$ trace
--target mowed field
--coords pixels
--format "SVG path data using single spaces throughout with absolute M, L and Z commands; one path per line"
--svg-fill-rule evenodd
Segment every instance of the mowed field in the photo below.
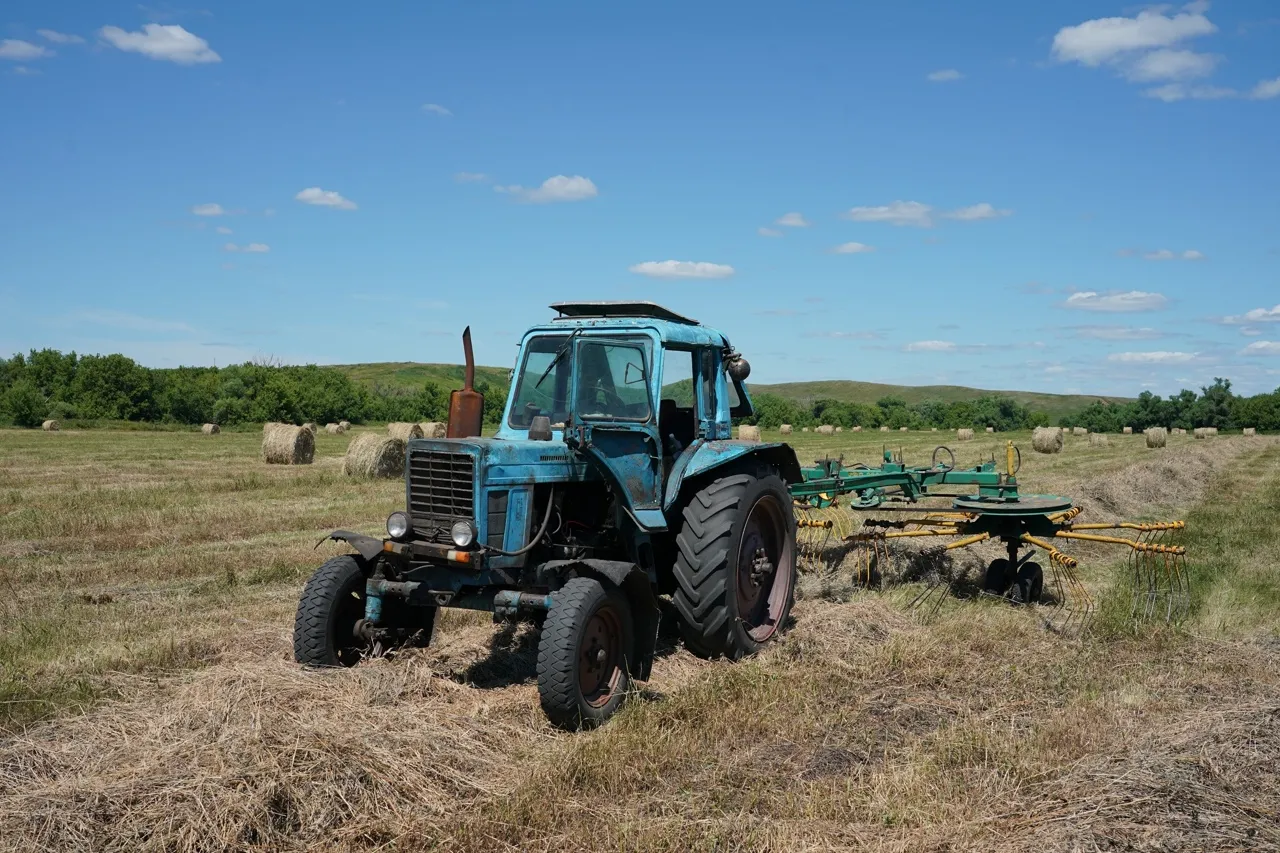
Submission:
M 1036 612 L 995 602 L 950 600 L 930 619 L 906 606 L 914 590 L 863 591 L 841 582 L 806 583 L 791 630 L 761 655 L 737 664 L 703 661 L 667 643 L 652 676 L 620 715 L 599 731 L 568 735 L 547 726 L 536 702 L 532 631 L 495 629 L 487 615 L 445 611 L 434 646 L 343 671 L 305 672 L 292 663 L 291 632 L 296 597 L 312 568 L 343 546 L 317 540 L 337 526 L 375 533 L 403 500 L 402 481 L 356 482 L 342 476 L 339 463 L 351 436 L 318 435 L 315 465 L 264 466 L 256 433 L 41 432 L 0 430 L 0 850 L 382 850 L 876 850 L 889 851 L 1280 850 L 1280 439 L 1172 437 L 1164 450 L 1146 450 L 1141 436 L 1114 436 L 1105 448 L 1071 436 L 1060 456 L 1034 455 L 1028 434 L 985 436 L 960 444 L 945 433 L 792 435 L 803 463 L 828 453 L 875 465 L 885 443 L 919 465 L 945 440 L 964 466 L 1001 453 L 1007 437 L 1023 447 L 1023 491 L 1068 494 L 1087 507 L 1085 520 L 1186 518 L 1196 605 L 1183 627 L 1132 626 L 1118 605 L 1124 555 L 1115 549 L 1067 547 L 1102 606 L 1090 632 L 1075 639 L 1045 631 Z

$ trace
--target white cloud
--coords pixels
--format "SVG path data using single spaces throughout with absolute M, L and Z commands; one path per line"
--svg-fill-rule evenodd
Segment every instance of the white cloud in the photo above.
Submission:
M 957 81 L 965 77 L 961 72 L 955 69 L 944 69 L 928 73 L 926 79 L 932 82 L 948 82 Z
M 1203 260 L 1206 256 L 1198 250 L 1191 249 L 1193 250 L 1186 250 L 1181 253 L 1181 258 L 1184 260 Z
M 1013 214 L 1012 210 L 995 208 L 990 204 L 984 202 L 941 214 L 945 218 L 966 221 L 976 221 L 1004 217 Z
M 1280 355 L 1280 341 L 1257 341 L 1250 344 L 1244 348 L 1243 353 L 1247 355 Z
M 1198 353 L 1159 351 L 1151 352 L 1128 352 L 1114 353 L 1108 356 L 1109 361 L 1125 363 L 1148 364 L 1184 364 L 1192 361 L 1197 357 Z
M 898 226 L 932 227 L 932 206 L 914 201 L 903 201 L 899 200 L 887 205 L 853 207 L 844 214 L 845 218 L 862 222 L 885 222 Z
M 1280 97 L 1280 76 L 1274 79 L 1261 81 L 1254 87 L 1250 93 L 1250 97 L 1254 99 L 1269 99 Z
M 425 112 L 431 113 L 443 116 L 451 116 L 453 115 L 451 111 L 445 107 L 438 104 L 430 103 L 426 103 L 422 105 L 421 109 Z
M 233 233 L 232 229 L 225 226 L 218 226 L 215 230 L 217 234 L 224 235 L 229 235 Z
M 782 232 L 776 229 L 765 227 L 761 227 L 756 230 L 758 234 L 763 237 L 774 238 L 778 238 L 783 236 Z
M 80 36 L 72 34 L 66 34 L 56 31 L 48 29 L 38 29 L 37 32 L 41 37 L 48 41 L 59 44 L 81 44 L 85 42 L 84 38 Z
M 1062 305 L 1067 308 L 1101 312 L 1134 312 L 1156 310 L 1164 307 L 1168 300 L 1162 294 L 1135 290 L 1131 291 L 1102 294 L 1092 291 L 1084 291 L 1071 294 Z
M 1138 340 L 1153 339 L 1163 337 L 1165 333 L 1153 328 L 1145 327 L 1086 325 L 1071 327 L 1077 337 L 1101 340 Z
M 1183 80 L 1206 76 L 1213 72 L 1219 60 L 1217 56 L 1186 50 L 1160 49 L 1146 54 L 1138 58 L 1124 72 L 1127 78 L 1136 82 L 1148 82 L 1160 80 Z
M 485 182 L 490 180 L 490 176 L 484 173 L 464 172 L 459 172 L 454 175 L 454 181 L 461 183 L 468 183 Z
M 197 204 L 191 208 L 191 213 L 198 216 L 219 216 L 227 214 L 225 210 L 220 204 L 214 203 Z
M 1273 308 L 1259 308 L 1248 311 L 1242 315 L 1229 316 L 1222 318 L 1221 322 L 1228 325 L 1236 325 L 1250 323 L 1259 323 L 1280 322 L 1280 303 Z
M 598 188 L 590 179 L 580 176 L 557 175 L 547 179 L 537 188 L 526 188 L 520 185 L 497 185 L 493 187 L 496 192 L 512 194 L 527 202 L 538 203 L 569 202 L 589 199 L 598 196 Z
M 1262 335 L 1262 330 L 1255 327 L 1242 327 L 1240 330 L 1241 335 L 1251 337 L 1256 337 Z
M 267 244 L 259 243 L 251 243 L 241 246 L 229 242 L 223 246 L 223 250 L 227 252 L 258 253 L 267 253 L 271 250 Z
M 1172 83 L 1166 85 L 1143 90 L 1142 95 L 1169 103 L 1190 99 L 1195 100 L 1213 100 L 1237 97 L 1239 93 L 1233 88 L 1203 85 L 1189 87 L 1179 83 Z
M 789 212 L 778 218 L 775 222 L 777 225 L 789 227 L 807 227 L 810 225 L 800 212 Z
M 0 59 L 22 61 L 47 57 L 55 54 L 43 46 L 21 40 L 11 39 L 0 40 Z
M 346 210 L 352 210 L 357 208 L 356 203 L 344 197 L 336 191 L 326 190 L 316 187 L 309 187 L 295 194 L 295 199 L 304 203 L 317 206 L 329 207 Z
M 1179 259 L 1192 261 L 1203 260 L 1206 256 L 1198 250 L 1187 250 L 1180 252 L 1176 252 L 1166 249 L 1161 249 L 1143 253 L 1142 257 L 1147 260 L 1154 261 L 1162 261 Z
M 162 25 L 153 23 L 144 25 L 142 31 L 130 32 L 114 26 L 107 26 L 100 29 L 98 35 L 104 40 L 120 50 L 139 53 L 151 59 L 169 61 L 183 65 L 221 62 L 221 57 L 211 49 L 205 40 L 189 32 L 179 25 Z
M 699 262 L 668 260 L 642 262 L 629 267 L 629 271 L 654 278 L 673 279 L 718 279 L 730 277 L 735 271 L 732 266 L 706 262 Z
M 1135 17 L 1116 17 L 1095 19 L 1060 29 L 1053 39 L 1052 53 L 1059 61 L 1074 61 L 1093 67 L 1120 60 L 1138 51 L 1170 47 L 1184 40 L 1217 32 L 1217 27 L 1205 17 L 1200 9 L 1168 16 L 1158 9 L 1140 11 Z
M 954 342 L 938 340 L 926 340 L 909 343 L 904 347 L 906 352 L 944 352 L 956 350 L 956 345 Z
M 875 251 L 875 247 L 858 242 L 845 242 L 831 249 L 834 253 L 841 254 L 869 253 Z

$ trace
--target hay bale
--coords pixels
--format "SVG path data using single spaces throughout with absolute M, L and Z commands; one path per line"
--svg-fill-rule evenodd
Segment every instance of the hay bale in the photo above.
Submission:
M 220 433 L 220 428 L 218 424 L 211 423 L 207 423 L 202 426 L 201 431 L 204 435 L 216 435 Z
M 338 424 L 342 427 L 343 431 L 349 430 L 352 426 L 351 422 L 345 420 L 341 420 Z
M 1167 430 L 1162 427 L 1154 427 L 1144 430 L 1145 442 L 1147 448 L 1152 449 L 1164 448 L 1167 443 Z
M 905 432 L 909 431 L 909 428 L 905 426 L 899 428 L 900 433 L 901 432 Z
M 302 425 L 302 428 L 307 430 L 313 434 L 313 437 L 318 431 L 317 425 L 313 422 L 307 422 Z
M 807 433 L 811 431 L 810 429 L 811 428 L 806 426 L 802 428 L 802 432 Z
M 964 441 L 972 440 L 974 436 L 974 432 L 973 429 L 967 428 L 960 428 L 956 430 L 957 440 Z
M 364 433 L 353 439 L 349 445 L 343 461 L 342 470 L 344 475 L 368 479 L 381 478 L 393 478 L 402 476 L 405 464 L 406 450 L 406 440 L 392 436 L 383 436 L 376 433 Z
M 817 427 L 816 432 L 822 435 L 834 435 L 835 427 L 829 424 L 824 424 Z
M 422 422 L 420 425 L 424 438 L 445 438 L 447 434 L 447 424 L 442 422 Z
M 311 432 L 299 426 L 280 423 L 269 423 L 264 426 L 264 433 L 262 447 L 262 460 L 268 464 L 312 464 L 314 457 L 314 437 Z
M 781 435 L 790 435 L 792 432 L 792 424 L 781 424 L 779 430 Z
M 991 426 L 989 426 L 985 428 L 986 433 L 993 433 L 995 432 L 995 428 Z
M 1212 436 L 1218 436 L 1219 432 L 1218 428 L 1214 427 L 1207 427 L 1205 428 L 1207 435 Z
M 42 430 L 47 431 L 57 431 L 60 429 L 60 425 L 57 420 L 49 419 L 42 422 Z
M 1090 446 L 1106 446 L 1110 443 L 1106 435 L 1095 433 L 1091 433 L 1089 436 L 1089 440 Z
M 1077 436 L 1083 436 L 1088 434 L 1088 429 L 1083 427 L 1072 427 L 1072 435 Z
M 1246 428 L 1243 428 L 1242 433 L 1245 436 L 1256 436 L 1256 428 L 1250 427 Z
M 744 441 L 759 442 L 761 439 L 760 427 L 752 425 L 741 425 L 738 429 L 738 439 Z
M 1187 430 L 1183 428 L 1171 428 L 1171 434 L 1175 435 L 1184 436 L 1187 434 Z
M 331 434 L 341 434 L 346 432 L 347 428 L 342 426 L 341 423 L 330 423 L 325 426 L 326 433 Z
M 843 431 L 843 427 L 841 426 L 836 426 L 835 428 L 835 432 L 838 433 L 842 433 Z
M 1194 428 L 1193 434 L 1195 439 L 1205 439 L 1211 436 L 1210 428 L 1205 428 Z
M 1127 426 L 1122 429 L 1124 435 L 1129 435 L 1133 434 L 1133 427 Z
M 418 423 L 406 422 L 393 422 L 388 424 L 388 433 L 391 437 L 400 439 L 402 441 L 406 442 L 412 439 L 419 439 L 424 437 L 424 431 Z
M 852 432 L 858 433 L 862 432 L 863 428 L 860 424 L 851 428 Z
M 1064 434 L 1062 428 L 1048 427 L 1037 427 L 1033 430 L 1032 441 L 1033 449 L 1037 452 L 1045 454 L 1055 454 L 1062 451 L 1064 444 Z
M 931 430 L 931 432 L 937 432 L 939 431 L 937 427 L 932 427 Z
M 883 425 L 879 428 L 881 432 L 889 432 L 890 428 L 886 425 Z

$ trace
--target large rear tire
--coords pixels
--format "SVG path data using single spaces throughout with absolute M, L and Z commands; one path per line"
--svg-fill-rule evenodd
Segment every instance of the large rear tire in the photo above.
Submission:
M 734 661 L 757 651 L 783 628 L 793 604 L 796 575 L 795 524 L 791 498 L 783 481 L 774 474 L 761 478 L 740 474 L 721 478 L 698 490 L 683 511 L 683 524 L 677 536 L 678 552 L 674 570 L 677 586 L 673 598 L 686 648 L 700 657 L 724 656 Z
M 609 588 L 592 578 L 573 578 L 552 595 L 552 606 L 546 618 L 539 641 L 537 675 L 541 706 L 552 724 L 567 731 L 593 727 L 603 723 L 620 708 L 630 687 L 629 665 L 634 657 L 635 637 L 629 603 L 619 589 Z

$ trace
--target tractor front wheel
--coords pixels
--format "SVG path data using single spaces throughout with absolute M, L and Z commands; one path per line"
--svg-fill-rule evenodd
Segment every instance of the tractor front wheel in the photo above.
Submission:
M 552 604 L 543 625 L 538 647 L 537 674 L 541 705 L 550 722 L 557 727 L 570 730 L 594 727 L 604 722 L 620 708 L 630 687 L 629 665 L 634 656 L 635 636 L 630 608 L 624 595 L 616 588 L 607 588 L 594 578 L 572 578 L 551 596 Z
M 677 586 L 673 598 L 686 648 L 700 657 L 724 656 L 734 661 L 753 653 L 782 629 L 793 605 L 796 575 L 795 524 L 791 499 L 784 482 L 778 476 L 755 477 L 743 474 L 718 479 L 698 491 L 683 510 L 683 524 L 677 536 L 678 553 L 674 571 Z
M 359 662 L 365 651 L 365 643 L 355 636 L 355 625 L 365 614 L 365 578 L 358 562 L 353 556 L 340 556 L 328 560 L 315 571 L 304 587 L 296 614 L 293 643 L 296 662 L 304 665 L 319 667 L 350 667 Z

